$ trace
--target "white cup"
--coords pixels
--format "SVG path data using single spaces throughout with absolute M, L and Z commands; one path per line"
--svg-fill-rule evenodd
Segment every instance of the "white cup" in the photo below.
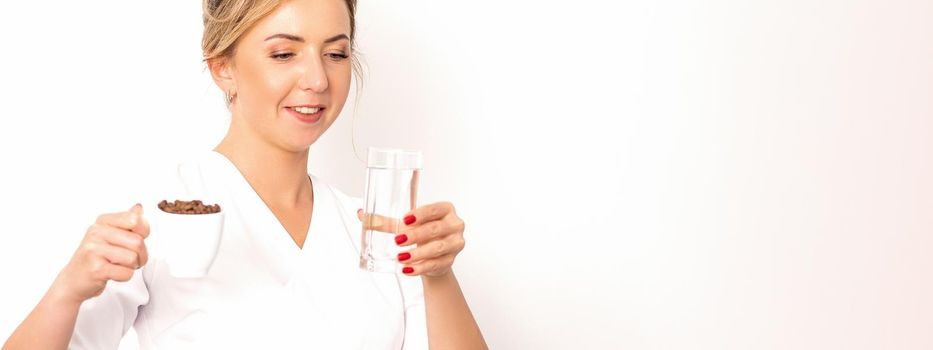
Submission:
M 151 214 L 150 227 L 151 236 L 158 242 L 158 248 L 164 258 L 172 276 L 178 278 L 200 278 L 206 276 L 217 254 L 223 231 L 224 211 L 211 214 L 177 214 L 164 212 L 155 205 L 152 210 L 147 211 Z

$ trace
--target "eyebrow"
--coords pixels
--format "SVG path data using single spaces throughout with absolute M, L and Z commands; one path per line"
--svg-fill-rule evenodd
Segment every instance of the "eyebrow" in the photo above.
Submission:
M 277 33 L 266 38 L 264 41 L 267 41 L 273 39 L 280 38 L 298 42 L 304 43 L 305 39 L 299 36 L 294 35 L 290 34 L 281 33 Z M 345 34 L 339 34 L 325 40 L 324 41 L 325 44 L 335 42 L 342 39 L 349 40 L 349 37 Z

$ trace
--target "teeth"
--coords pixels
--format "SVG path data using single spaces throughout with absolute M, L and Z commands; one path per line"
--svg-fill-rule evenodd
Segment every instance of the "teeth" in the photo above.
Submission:
M 317 113 L 320 109 L 321 108 L 303 107 L 292 107 L 292 109 L 300 113 L 305 114 L 312 114 Z

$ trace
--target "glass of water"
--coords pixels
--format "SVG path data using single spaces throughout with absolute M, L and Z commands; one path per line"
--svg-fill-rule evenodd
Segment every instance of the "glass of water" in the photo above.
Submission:
M 362 240 L 360 262 L 360 267 L 365 270 L 375 272 L 400 273 L 400 265 L 397 260 L 398 253 L 414 248 L 414 245 L 399 247 L 393 238 L 405 228 L 401 217 L 417 206 L 417 190 L 423 159 L 421 151 L 369 147 L 368 152 L 367 170 L 365 190 Z

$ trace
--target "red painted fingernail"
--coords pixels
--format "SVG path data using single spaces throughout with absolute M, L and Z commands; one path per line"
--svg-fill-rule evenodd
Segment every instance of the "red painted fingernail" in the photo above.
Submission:
M 414 269 L 411 267 L 404 267 L 402 271 L 402 272 L 406 274 L 410 274 L 410 273 L 414 272 Z
M 397 244 L 401 244 L 407 241 L 408 239 L 407 235 L 403 234 L 402 234 L 395 236 L 395 241 Z
M 398 254 L 398 260 L 400 261 L 404 261 L 410 259 L 411 255 L 407 252 L 403 252 Z
M 404 218 L 404 221 L 406 225 L 410 225 L 416 221 L 416 220 L 415 216 L 411 215 L 409 215 Z

